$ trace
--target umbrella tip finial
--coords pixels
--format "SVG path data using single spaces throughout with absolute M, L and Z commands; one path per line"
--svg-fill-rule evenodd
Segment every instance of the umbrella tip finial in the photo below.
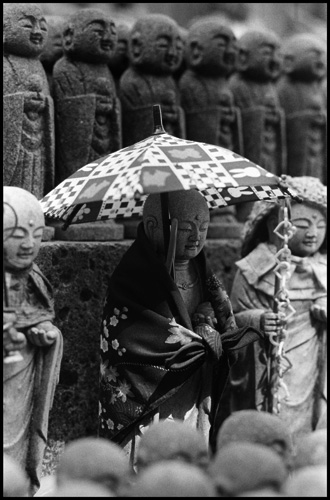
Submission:
M 154 105 L 153 106 L 153 114 L 154 126 L 154 130 L 153 134 L 165 133 L 165 131 L 163 127 L 161 110 L 161 106 L 158 104 Z

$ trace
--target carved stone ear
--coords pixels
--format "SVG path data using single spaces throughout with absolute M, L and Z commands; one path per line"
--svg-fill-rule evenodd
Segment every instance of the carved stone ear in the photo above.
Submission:
M 156 217 L 150 215 L 149 217 L 148 215 L 144 221 L 144 226 L 147 237 L 151 240 L 153 240 L 155 231 L 158 227 L 159 226 L 158 221 Z
M 72 23 L 70 23 L 65 29 L 63 32 L 63 45 L 65 50 L 69 50 L 72 46 L 73 42 L 74 28 Z
M 249 59 L 249 54 L 247 50 L 240 48 L 238 52 L 237 61 L 237 67 L 238 71 L 242 71 L 243 72 L 247 70 L 248 69 Z
M 132 58 L 134 62 L 139 62 L 140 59 L 142 55 L 143 43 L 141 39 L 141 34 L 139 33 L 135 33 L 132 37 L 130 41 L 130 53 Z
M 291 73 L 294 69 L 294 56 L 287 54 L 283 56 L 283 71 L 286 73 Z
M 197 66 L 202 60 L 203 54 L 203 50 L 202 46 L 197 42 L 199 41 L 191 41 L 189 45 L 189 58 L 190 62 L 193 66 Z

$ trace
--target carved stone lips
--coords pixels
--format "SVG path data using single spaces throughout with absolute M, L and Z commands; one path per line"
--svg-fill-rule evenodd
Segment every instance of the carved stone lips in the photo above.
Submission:
M 43 37 L 41 35 L 37 34 L 34 34 L 30 36 L 30 40 L 34 43 L 37 44 L 41 44 L 43 40 Z
M 107 50 L 111 50 L 112 46 L 112 42 L 108 41 L 101 41 L 101 45 L 102 49 Z

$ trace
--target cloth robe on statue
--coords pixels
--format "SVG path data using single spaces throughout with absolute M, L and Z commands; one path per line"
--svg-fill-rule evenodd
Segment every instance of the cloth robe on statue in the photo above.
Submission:
M 99 422 L 99 435 L 119 444 L 126 450 L 134 466 L 134 449 L 138 442 L 137 438 L 149 424 L 159 418 L 176 418 L 187 421 L 192 426 L 202 431 L 208 443 L 212 437 L 212 425 L 228 373 L 229 367 L 235 360 L 238 349 L 260 338 L 261 334 L 253 328 L 237 328 L 218 332 L 210 327 L 204 338 L 194 331 L 186 306 L 175 283 L 145 235 L 143 224 L 139 224 L 137 237 L 110 278 L 102 320 Z M 220 326 L 225 324 L 224 313 L 228 315 L 227 324 L 233 319 L 230 303 L 221 283 L 209 270 L 203 250 L 196 258 L 199 275 L 203 288 L 203 301 L 211 301 Z

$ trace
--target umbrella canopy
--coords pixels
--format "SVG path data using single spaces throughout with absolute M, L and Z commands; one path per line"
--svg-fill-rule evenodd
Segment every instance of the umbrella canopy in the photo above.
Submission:
M 133 145 L 110 154 L 82 167 L 55 188 L 41 200 L 41 206 L 48 221 L 63 221 L 67 223 L 81 223 L 140 216 L 146 196 L 151 193 L 165 193 L 171 191 L 197 189 L 204 195 L 210 209 L 244 202 L 287 197 L 292 196 L 279 178 L 247 159 L 227 149 L 214 145 L 183 139 L 167 134 L 162 126 L 160 113 L 153 135 Z

